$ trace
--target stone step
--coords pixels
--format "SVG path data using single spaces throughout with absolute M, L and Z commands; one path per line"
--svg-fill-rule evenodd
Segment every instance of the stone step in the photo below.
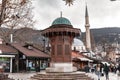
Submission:
M 55 78 L 73 78 L 75 76 L 33 76 L 33 77 L 37 78 L 41 77 L 39 78 L 50 78 L 48 77 Z
M 72 79 L 76 78 L 81 79 L 89 79 L 89 77 L 73 77 L 69 76 L 65 77 L 59 77 L 61 76 L 57 77 L 59 76 L 55 77 L 51 76 L 53 77 L 48 76 L 50 77 L 31 77 L 36 79 L 43 78 L 59 78 L 57 79 L 61 78 L 59 79 L 64 78 L 72 78 Z
M 40 79 L 36 78 L 38 79 L 34 78 L 33 80 L 75 80 L 72 78 L 38 78 Z M 32 80 L 32 79 L 31 78 L 31 80 Z
M 77 75 L 42 75 L 38 74 L 40 75 L 36 75 L 33 77 L 49 77 L 49 76 L 53 77 L 57 76 L 58 77 L 74 77 L 72 76 L 77 77 L 89 77 L 86 75 L 79 75 L 81 74 Z
M 95 79 L 89 78 L 75 78 L 75 80 L 93 80 Z
M 47 73 L 45 74 L 40 74 L 34 75 L 32 78 L 31 76 L 31 80 L 95 80 L 93 79 L 92 79 L 86 75 L 85 74 L 77 73 L 78 74 L 72 73 L 53 73 L 49 74 L 51 73 Z
M 85 76 L 87 75 L 84 74 L 38 74 L 34 76 L 69 76 L 67 75 L 72 76 L 82 76 L 80 77 Z
M 85 72 L 84 74 L 82 73 L 83 74 L 79 73 L 81 74 L 77 73 L 75 74 L 69 73 L 65 74 L 67 73 L 58 73 L 54 74 L 56 73 L 50 73 L 52 74 L 48 73 L 44 74 L 46 73 L 42 74 L 43 73 L 39 74 L 41 73 L 37 74 L 38 75 L 85 75 Z
M 58 79 L 52 78 L 40 78 L 38 79 L 29 79 L 32 80 L 95 80 L 93 79 L 77 79 L 65 78 Z
M 32 80 L 93 80 L 95 79 L 85 78 L 32 78 Z

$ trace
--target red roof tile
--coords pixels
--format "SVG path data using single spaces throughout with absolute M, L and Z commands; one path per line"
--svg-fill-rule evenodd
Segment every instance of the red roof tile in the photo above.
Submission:
M 75 58 L 80 57 L 78 58 L 83 58 L 84 56 L 80 54 L 80 53 L 76 51 L 72 51 L 72 57 Z
M 0 44 L 0 51 L 1 49 L 2 53 L 6 53 L 13 54 L 17 53 L 17 50 L 12 47 L 9 45 L 4 44 Z

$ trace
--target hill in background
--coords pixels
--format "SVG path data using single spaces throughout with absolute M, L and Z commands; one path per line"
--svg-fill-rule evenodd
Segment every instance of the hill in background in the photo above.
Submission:
M 92 29 L 90 30 L 96 44 L 97 44 L 103 40 L 103 39 L 110 43 L 116 42 L 116 40 L 119 44 L 120 42 L 120 28 L 116 27 L 111 27 L 113 28 L 106 28 Z M 82 40 L 84 41 L 85 36 L 85 32 L 83 32 L 82 35 Z
M 106 28 L 92 29 L 90 30 L 92 35 L 92 41 L 96 44 L 97 44 L 103 40 L 104 38 L 107 42 L 112 43 L 117 41 L 120 45 L 120 28 L 116 27 L 112 27 L 114 28 Z M 44 44 L 43 37 L 42 35 L 41 37 L 41 30 L 36 30 L 29 28 L 20 28 L 22 29 L 13 30 L 14 39 L 13 40 L 17 42 L 22 42 L 20 41 L 24 42 L 28 41 L 29 43 L 29 41 L 38 44 L 36 43 L 40 44 Z M 81 34 L 80 38 L 84 43 L 85 41 L 85 32 L 82 32 L 82 36 Z M 5 28 L 1 29 L 5 32 L 6 31 L 7 33 L 9 29 Z M 1 35 L 1 30 L 0 33 Z

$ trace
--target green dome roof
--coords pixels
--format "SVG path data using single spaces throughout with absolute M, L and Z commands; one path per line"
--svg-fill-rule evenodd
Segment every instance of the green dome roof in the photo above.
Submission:
M 52 24 L 52 25 L 61 24 L 71 25 L 71 23 L 67 18 L 61 17 L 56 19 L 55 19 Z

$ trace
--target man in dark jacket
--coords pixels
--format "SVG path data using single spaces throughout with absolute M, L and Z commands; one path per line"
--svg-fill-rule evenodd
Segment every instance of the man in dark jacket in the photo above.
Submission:
M 84 69 L 86 73 L 88 73 L 90 69 L 88 65 L 86 65 Z
M 109 80 L 109 75 L 108 77 L 109 71 L 110 71 L 109 66 L 107 66 L 106 62 L 104 66 L 104 71 L 106 78 L 106 80 Z
M 117 69 L 120 73 L 120 63 L 117 68 Z

